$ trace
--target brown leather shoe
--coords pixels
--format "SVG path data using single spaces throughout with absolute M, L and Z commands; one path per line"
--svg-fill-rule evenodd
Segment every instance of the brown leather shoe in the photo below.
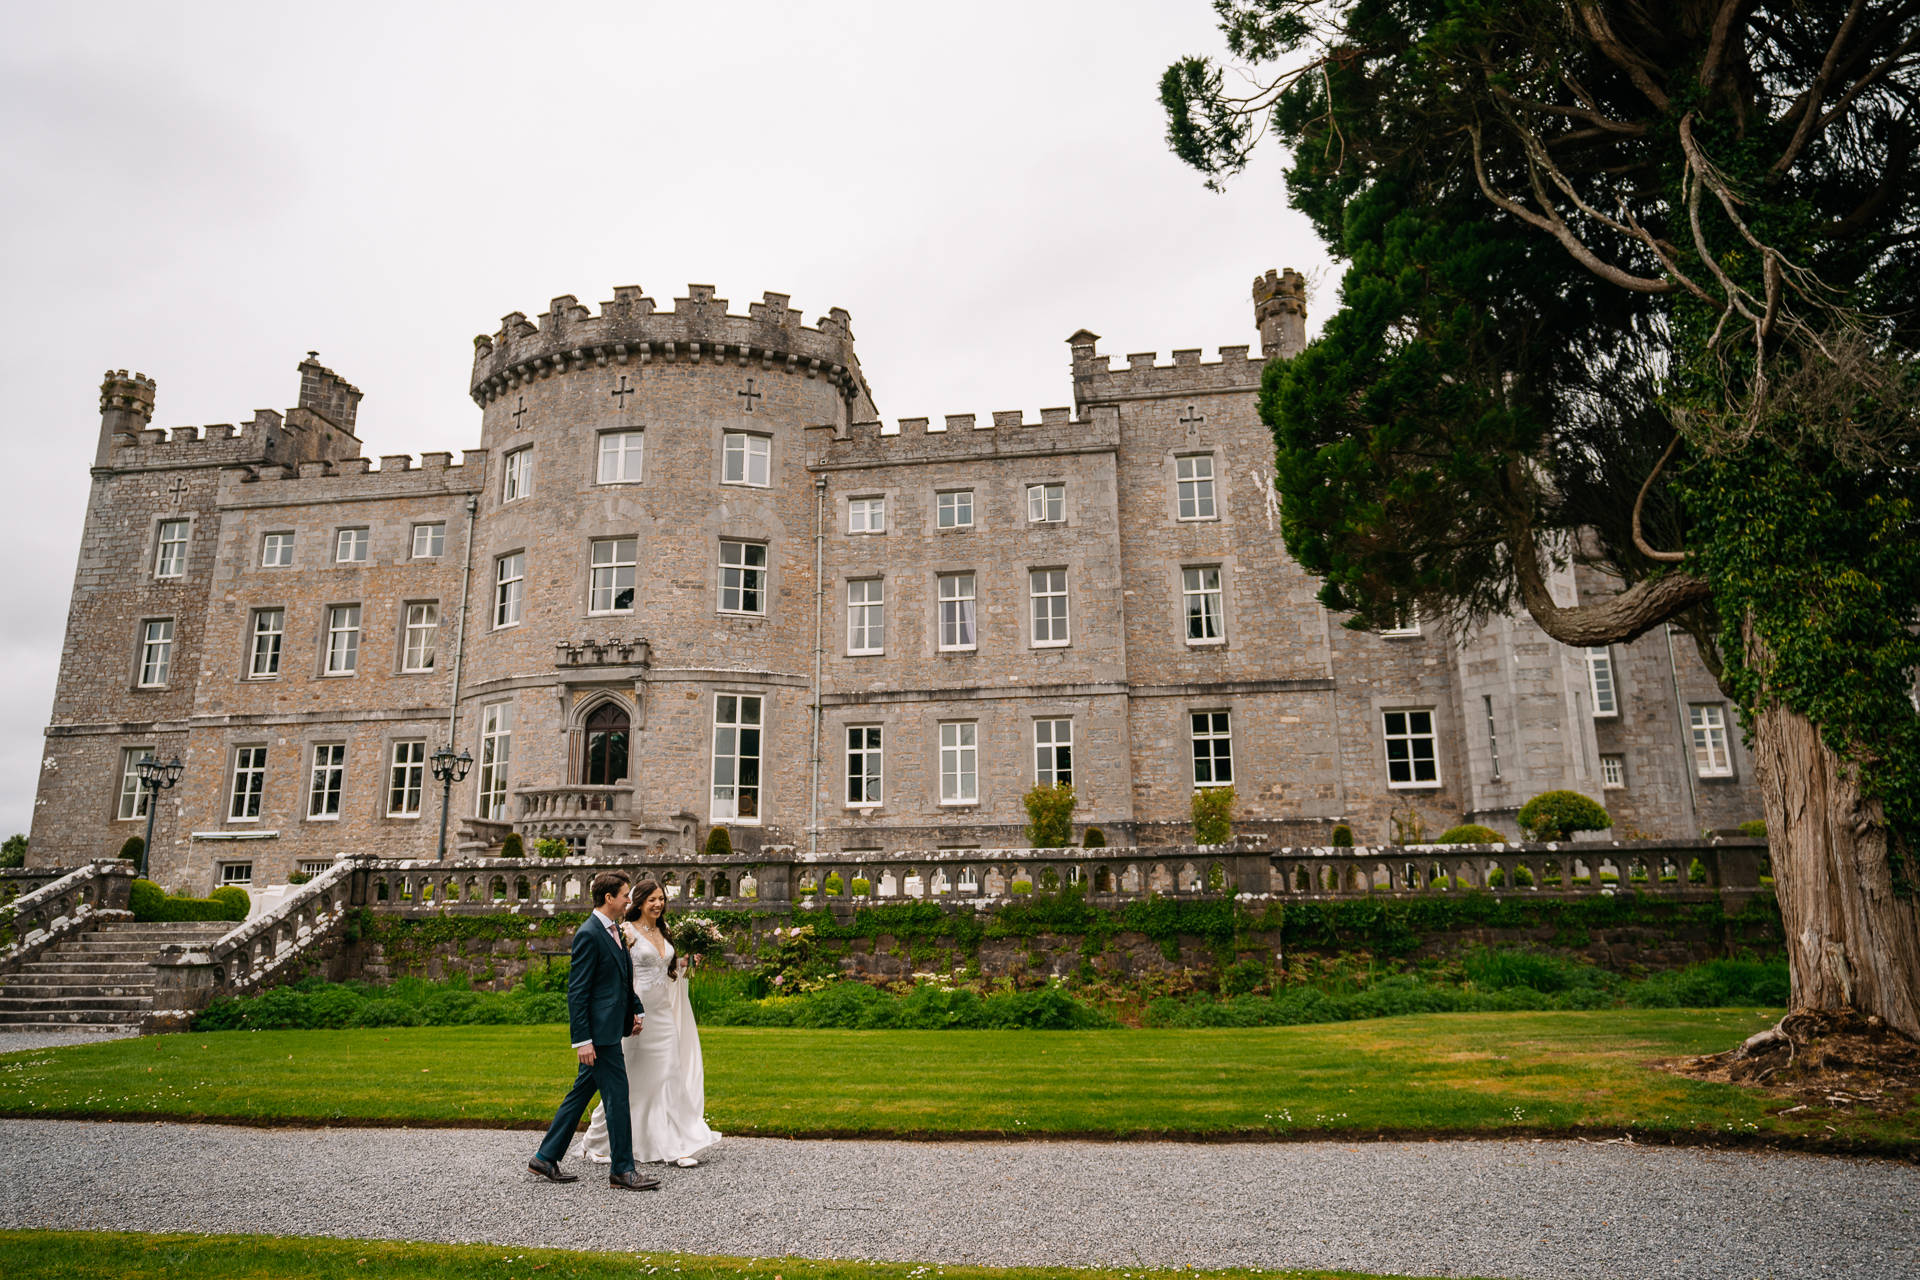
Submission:
M 529 1170 L 554 1183 L 571 1183 L 579 1180 L 578 1175 L 564 1172 L 557 1162 L 551 1162 L 536 1156 L 528 1164 Z
M 611 1175 L 609 1181 L 610 1188 L 643 1191 L 657 1189 L 659 1185 L 659 1179 L 641 1177 L 635 1170 Z

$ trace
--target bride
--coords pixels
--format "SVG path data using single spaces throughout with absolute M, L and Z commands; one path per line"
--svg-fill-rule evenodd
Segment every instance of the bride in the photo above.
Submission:
M 635 1163 L 672 1162 L 686 1168 L 698 1164 L 695 1154 L 721 1138 L 704 1120 L 704 1073 L 701 1047 L 685 982 L 675 972 L 683 968 L 660 927 L 667 899 L 660 885 L 649 877 L 637 883 L 622 931 L 628 944 L 634 984 L 644 1008 L 641 1033 L 624 1041 Z M 582 1150 L 599 1164 L 612 1162 L 604 1105 L 596 1107 Z

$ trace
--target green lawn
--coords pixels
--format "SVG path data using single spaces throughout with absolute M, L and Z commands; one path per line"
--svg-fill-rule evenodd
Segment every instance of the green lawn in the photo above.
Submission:
M 1774 1115 L 1787 1104 L 1743 1088 L 1691 1081 L 1644 1069 L 1645 1060 L 1724 1049 L 1777 1019 L 1771 1010 L 1611 1010 L 1592 1012 L 1444 1014 L 1282 1028 L 1063 1032 L 862 1031 L 726 1028 L 704 1030 L 709 1118 L 723 1132 L 785 1136 L 875 1133 L 1146 1134 L 1549 1130 L 1617 1126 L 1840 1138 L 1906 1147 L 1920 1137 L 1920 1116 L 1822 1111 Z M 572 1075 L 572 1057 L 558 1028 L 501 1026 L 202 1033 L 117 1041 L 0 1056 L 0 1114 L 204 1117 L 242 1120 L 543 1127 Z
M 1199 1276 L 1220 1280 L 1361 1280 L 1360 1273 L 1325 1271 L 1101 1271 L 1060 1268 L 988 1268 L 964 1266 L 713 1257 L 660 1253 L 616 1254 L 475 1245 L 443 1245 L 298 1237 L 176 1235 L 0 1230 L 0 1273 L 44 1280 L 134 1280 L 210 1276 L 239 1280 L 299 1277 L 305 1280 L 388 1278 L 392 1280 L 550 1280 L 554 1277 L 642 1277 L 652 1270 L 684 1280 L 743 1275 L 784 1280 L 1084 1280 L 1093 1274 L 1149 1280 Z

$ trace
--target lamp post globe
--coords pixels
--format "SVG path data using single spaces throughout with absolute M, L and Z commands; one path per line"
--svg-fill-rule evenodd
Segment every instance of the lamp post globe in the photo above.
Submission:
M 445 860 L 449 818 L 451 785 L 465 779 L 473 763 L 471 755 L 463 749 L 456 756 L 450 743 L 443 746 L 431 756 L 429 761 L 433 776 L 443 784 L 443 799 L 437 858 L 440 862 Z
M 163 763 L 150 754 L 136 763 L 135 768 L 143 787 L 146 806 L 146 830 L 137 871 L 140 878 L 147 878 L 157 807 L 158 792 L 169 789 L 177 783 L 185 768 L 177 753 L 170 761 Z

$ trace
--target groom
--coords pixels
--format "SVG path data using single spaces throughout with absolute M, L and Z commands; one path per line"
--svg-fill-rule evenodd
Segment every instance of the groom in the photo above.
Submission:
M 575 935 L 572 946 L 568 990 L 570 1030 L 579 1065 L 577 1076 L 528 1169 L 557 1184 L 578 1181 L 578 1175 L 563 1172 L 559 1165 L 595 1092 L 604 1104 L 612 1160 L 610 1187 L 639 1191 L 657 1188 L 659 1180 L 638 1176 L 633 1165 L 627 1075 L 621 1040 L 640 1031 L 643 1009 L 632 982 L 631 961 L 618 928 L 632 898 L 629 876 L 610 870 L 596 875 L 590 887 L 594 908 Z

